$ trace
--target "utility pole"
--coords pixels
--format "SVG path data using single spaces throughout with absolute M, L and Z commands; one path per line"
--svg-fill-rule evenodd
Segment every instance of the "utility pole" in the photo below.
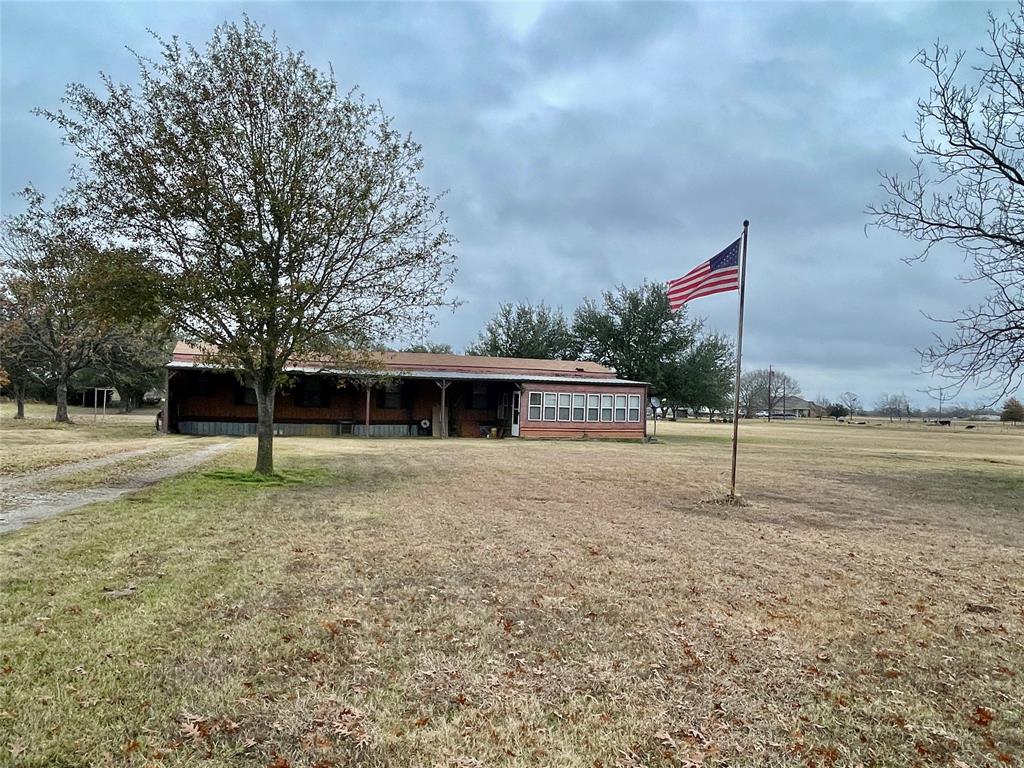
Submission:
M 786 394 L 787 396 L 786 387 L 786 381 L 787 380 L 783 379 L 783 420 L 785 421 L 787 416 L 786 401 Z
M 769 368 L 767 391 L 766 395 L 768 418 L 768 422 L 771 422 L 772 417 L 773 395 L 773 371 L 772 366 L 770 363 Z

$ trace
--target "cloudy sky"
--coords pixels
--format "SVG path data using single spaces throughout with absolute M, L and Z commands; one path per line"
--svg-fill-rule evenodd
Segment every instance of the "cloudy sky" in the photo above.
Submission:
M 543 301 L 568 310 L 610 286 L 676 278 L 735 238 L 745 217 L 751 224 L 744 367 L 774 365 L 796 375 L 808 397 L 854 390 L 869 404 L 883 391 L 904 391 L 919 405 L 928 404 L 914 349 L 927 343 L 935 326 L 920 313 L 948 316 L 977 296 L 954 278 L 964 267 L 954 254 L 910 267 L 901 261 L 914 247 L 893 234 L 866 228 L 865 205 L 879 199 L 878 169 L 905 169 L 909 155 L 901 133 L 913 124 L 915 100 L 927 92 L 928 80 L 912 59 L 916 50 L 939 38 L 956 48 L 975 48 L 985 36 L 985 10 L 1001 4 L 635 3 L 483 4 L 305 3 L 4 3 L 2 12 L 2 207 L 5 214 L 19 209 L 14 193 L 30 181 L 49 194 L 62 186 L 71 157 L 55 129 L 29 112 L 34 106 L 55 107 L 67 82 L 96 83 L 101 69 L 122 81 L 134 81 L 133 61 L 125 46 L 147 54 L 156 48 L 146 30 L 201 43 L 217 23 L 249 14 L 322 67 L 332 66 L 342 86 L 359 85 L 424 146 L 427 184 L 442 191 L 461 262 L 455 292 L 465 303 L 455 313 L 442 315 L 432 336 L 461 350 L 503 300 Z M 723 294 L 693 304 L 712 329 L 735 333 L 736 294 Z

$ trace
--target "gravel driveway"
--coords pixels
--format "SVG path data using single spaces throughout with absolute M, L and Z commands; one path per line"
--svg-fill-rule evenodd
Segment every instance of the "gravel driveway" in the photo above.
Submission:
M 64 513 L 95 502 L 110 501 L 186 471 L 221 453 L 231 446 L 230 441 L 205 445 L 192 451 L 171 456 L 140 472 L 123 484 L 62 491 L 47 490 L 40 487 L 51 480 L 111 465 L 154 452 L 154 448 L 141 449 L 42 470 L 3 481 L 0 499 L 0 535 L 14 531 L 29 524 Z

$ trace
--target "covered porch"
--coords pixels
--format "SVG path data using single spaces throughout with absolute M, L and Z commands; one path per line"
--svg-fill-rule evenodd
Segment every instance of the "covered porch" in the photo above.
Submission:
M 373 383 L 328 374 L 300 373 L 291 375 L 287 385 L 280 387 L 275 398 L 275 434 L 287 436 L 440 437 L 514 436 L 518 433 L 519 384 L 508 380 L 464 379 L 418 376 L 410 378 L 397 377 Z M 169 369 L 163 422 L 169 432 L 206 435 L 255 435 L 256 426 L 255 391 L 241 384 L 234 374 L 206 369 Z

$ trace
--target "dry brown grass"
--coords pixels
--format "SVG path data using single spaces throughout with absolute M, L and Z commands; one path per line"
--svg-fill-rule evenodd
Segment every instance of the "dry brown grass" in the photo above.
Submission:
M 745 424 L 740 466 L 745 506 L 712 504 L 727 482 L 728 425 L 659 425 L 659 444 L 282 439 L 278 464 L 293 471 L 275 486 L 253 482 L 251 440 L 217 461 L 222 472 L 178 478 L 128 500 L 91 508 L 1 540 L 4 637 L 0 740 L 25 765 L 318 765 L 815 765 L 1004 765 L 1024 762 L 1024 435 L 794 424 Z M 106 601 L 101 588 L 136 585 L 135 597 Z
M 15 409 L 11 403 L 0 405 L 0 476 L 22 474 L 74 462 L 130 451 L 149 446 L 156 435 L 154 427 L 155 412 L 150 410 L 124 415 L 112 413 L 94 420 L 92 409 L 70 408 L 73 424 L 57 424 L 53 422 L 53 406 L 33 403 L 27 404 L 25 420 L 13 420 Z

